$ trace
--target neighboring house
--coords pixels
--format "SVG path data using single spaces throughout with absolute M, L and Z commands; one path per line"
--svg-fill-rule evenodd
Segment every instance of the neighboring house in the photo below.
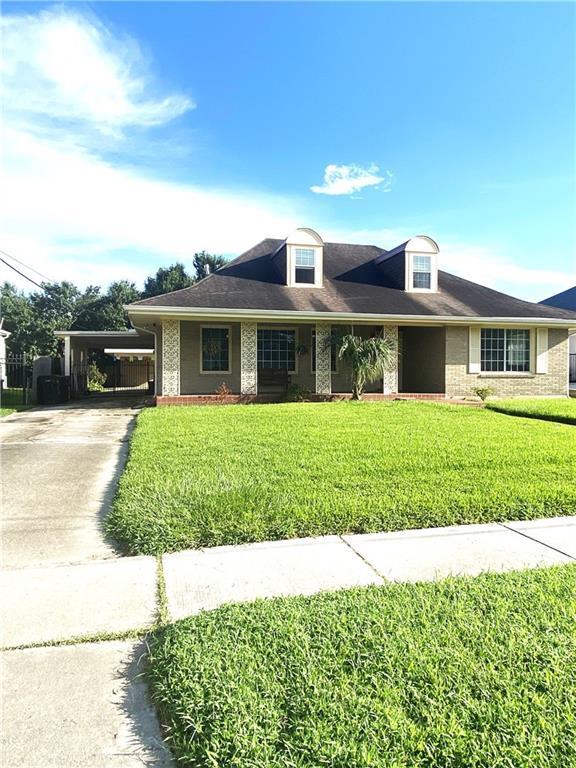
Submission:
M 266 239 L 192 287 L 137 302 L 126 307 L 134 327 L 155 334 L 157 367 L 156 391 L 159 403 L 194 402 L 197 396 L 213 394 L 222 383 L 246 401 L 262 395 L 275 395 L 285 385 L 284 376 L 322 397 L 351 391 L 348 373 L 326 342 L 335 327 L 344 327 L 363 337 L 383 333 L 397 340 L 400 352 L 393 369 L 367 391 L 386 396 L 408 392 L 450 397 L 470 396 L 474 387 L 491 387 L 498 396 L 566 395 L 568 391 L 568 331 L 576 327 L 576 313 L 523 301 L 439 270 L 439 246 L 428 236 L 417 236 L 388 252 L 376 246 L 327 243 L 312 229 L 300 228 L 284 240 Z
M 7 358 L 6 341 L 12 333 L 3 328 L 3 317 L 0 320 L 0 387 L 6 386 L 6 360 Z
M 548 298 L 540 302 L 541 304 L 557 308 L 560 308 L 576 312 L 576 285 L 562 292 Z M 570 358 L 570 380 L 571 384 L 576 385 L 576 332 L 570 336 L 569 346 Z

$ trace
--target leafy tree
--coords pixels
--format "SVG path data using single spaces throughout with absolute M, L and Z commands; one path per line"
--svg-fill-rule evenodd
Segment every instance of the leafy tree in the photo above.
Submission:
M 361 400 L 366 384 L 376 381 L 392 366 L 396 349 L 395 343 L 389 337 L 374 337 L 365 339 L 351 334 L 346 334 L 337 340 L 339 347 L 338 355 L 340 359 L 348 363 L 351 370 L 352 400 Z
M 197 281 L 216 271 L 226 263 L 226 260 L 223 256 L 211 254 L 204 250 L 194 254 L 193 263 L 195 274 L 195 278 Z
M 24 292 L 20 291 L 12 284 L 4 281 L 1 291 L 0 312 L 4 321 L 3 328 L 11 333 L 7 343 L 7 350 L 14 355 L 30 351 L 35 352 L 35 319 L 29 297 Z
M 182 263 L 176 263 L 167 268 L 159 268 L 155 275 L 147 278 L 144 285 L 144 290 L 142 294 L 142 298 L 148 298 L 188 287 L 193 284 L 194 280 L 188 275 L 184 266 Z
M 100 295 L 99 291 L 92 293 L 85 293 L 79 302 L 78 313 L 76 318 L 71 327 L 72 330 L 123 330 L 131 326 L 123 306 L 139 299 L 140 295 L 134 283 L 124 280 L 120 280 L 110 284 L 106 294 Z

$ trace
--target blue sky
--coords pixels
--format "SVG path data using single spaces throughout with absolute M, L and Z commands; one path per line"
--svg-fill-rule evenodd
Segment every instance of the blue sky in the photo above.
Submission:
M 145 274 L 203 248 L 233 256 L 266 236 L 282 237 L 294 226 L 312 226 L 328 239 L 375 243 L 389 249 L 408 236 L 425 232 L 439 241 L 445 269 L 527 298 L 539 299 L 573 284 L 576 264 L 575 206 L 575 5 L 551 3 L 107 3 L 59 5 L 5 3 L 4 9 L 8 139 L 4 171 L 12 189 L 0 247 L 58 280 L 67 277 L 83 284 L 128 277 L 140 284 Z

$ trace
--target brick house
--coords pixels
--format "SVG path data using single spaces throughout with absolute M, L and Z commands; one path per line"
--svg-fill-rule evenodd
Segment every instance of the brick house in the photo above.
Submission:
M 576 329 L 576 312 L 520 300 L 440 270 L 439 246 L 428 236 L 417 236 L 389 251 L 375 246 L 327 243 L 312 229 L 299 228 L 284 240 L 267 238 L 190 288 L 136 302 L 127 307 L 131 321 L 139 333 L 155 336 L 157 402 L 173 404 L 209 399 L 222 383 L 240 400 L 278 396 L 289 381 L 320 397 L 350 393 L 349 373 L 327 341 L 336 329 L 362 336 L 385 334 L 397 341 L 396 364 L 382 379 L 366 389 L 375 397 L 389 397 L 400 393 L 451 398 L 470 397 L 474 387 L 489 386 L 497 396 L 566 396 L 568 392 L 568 338 Z

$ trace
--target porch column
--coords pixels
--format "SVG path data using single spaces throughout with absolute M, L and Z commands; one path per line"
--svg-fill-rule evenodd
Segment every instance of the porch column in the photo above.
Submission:
M 257 395 L 257 385 L 257 323 L 253 322 L 241 322 L 241 394 L 246 395 Z
M 327 395 L 331 395 L 331 349 L 330 345 L 331 327 L 330 323 L 316 323 L 315 329 L 316 361 L 316 375 L 315 388 L 316 394 Z
M 162 394 L 166 396 L 178 396 L 180 393 L 180 320 L 164 320 L 162 323 Z
M 387 325 L 389 326 L 384 326 L 383 332 L 384 338 L 388 338 L 393 342 L 394 346 L 393 364 L 389 369 L 385 371 L 383 378 L 383 394 L 394 394 L 398 392 L 398 353 L 399 355 L 398 344 L 399 337 L 398 330 L 398 326 Z
M 70 336 L 64 336 L 64 376 L 70 376 L 71 370 L 71 343 Z

